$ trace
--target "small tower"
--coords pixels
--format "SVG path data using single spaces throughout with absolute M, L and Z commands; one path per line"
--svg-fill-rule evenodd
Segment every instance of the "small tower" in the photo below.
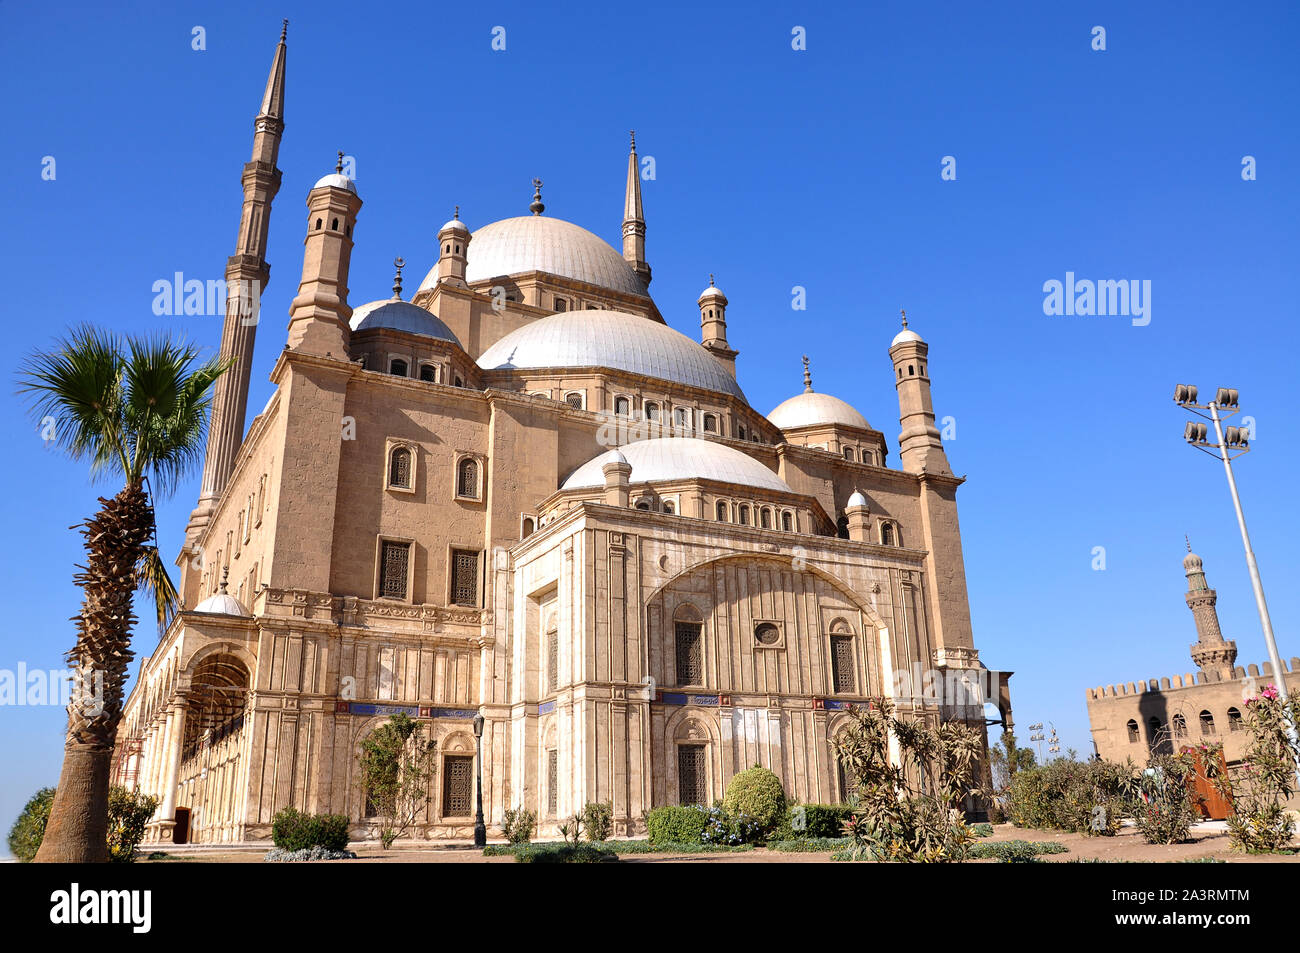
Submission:
M 623 245 L 623 257 L 647 286 L 651 279 L 651 270 L 645 255 L 645 225 L 641 195 L 639 162 L 635 142 L 635 132 L 632 130 L 628 163 L 624 218 L 622 223 Z
M 1190 646 L 1191 658 L 1208 679 L 1231 679 L 1234 674 L 1234 665 L 1237 655 L 1235 641 L 1223 640 L 1216 609 L 1217 593 L 1208 587 L 1201 558 L 1191 551 L 1189 540 L 1187 544 L 1188 555 L 1182 560 L 1189 587 L 1184 599 L 1194 616 L 1199 640 Z
M 456 206 L 453 219 L 445 223 L 438 232 L 440 248 L 438 263 L 438 283 L 466 287 L 467 249 L 471 236 L 469 230 L 459 219 L 459 206 Z
M 347 283 L 356 217 L 362 204 L 353 181 L 342 173 L 343 153 L 339 151 L 336 172 L 322 177 L 310 191 L 307 200 L 309 214 L 302 275 L 298 292 L 290 307 L 288 345 L 290 349 L 347 360 L 350 335 L 349 321 L 352 311 L 347 302 L 348 288 Z
M 735 377 L 735 360 L 739 352 L 729 346 L 726 336 L 726 309 L 728 300 L 723 292 L 715 286 L 713 273 L 709 275 L 709 285 L 698 298 L 701 318 L 701 337 L 702 345 L 724 364 L 733 377 Z
M 899 436 L 900 464 L 904 471 L 915 473 L 928 472 L 946 474 L 952 473 L 936 426 L 928 374 L 928 346 L 921 336 L 908 328 L 906 313 L 901 311 L 903 330 L 895 336 L 889 349 L 895 372 L 895 381 L 899 399 L 901 432 Z
M 227 302 L 219 355 L 233 363 L 229 371 L 218 378 L 214 386 L 211 417 L 198 503 L 191 516 L 186 535 L 187 551 L 209 520 L 234 468 L 243 437 L 260 297 L 269 281 L 270 267 L 265 259 L 272 203 L 281 185 L 281 173 L 276 164 L 284 126 L 287 20 L 285 20 L 265 87 L 263 99 L 255 121 L 255 135 L 250 161 L 244 165 L 241 178 L 244 196 L 235 252 L 226 263 Z

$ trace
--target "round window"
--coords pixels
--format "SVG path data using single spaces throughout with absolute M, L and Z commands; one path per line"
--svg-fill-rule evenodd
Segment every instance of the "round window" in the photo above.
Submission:
M 760 623 L 755 628 L 754 632 L 757 642 L 764 645 L 772 645 L 777 644 L 780 640 L 780 631 L 778 627 L 771 623 Z

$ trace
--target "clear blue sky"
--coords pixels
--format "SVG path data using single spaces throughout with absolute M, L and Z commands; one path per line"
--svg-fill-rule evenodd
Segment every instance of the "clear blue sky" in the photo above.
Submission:
M 11 365 L 78 320 L 134 331 L 169 327 L 215 349 L 220 317 L 154 317 L 152 283 L 173 274 L 218 278 L 233 247 L 241 197 L 239 177 L 282 16 L 290 21 L 285 137 L 250 408 L 261 408 L 300 271 L 305 193 L 342 149 L 355 156 L 363 201 L 351 278 L 354 303 L 388 296 L 395 254 L 417 280 L 436 258 L 435 230 L 457 204 L 470 227 L 524 212 L 540 175 L 548 211 L 619 243 L 628 128 L 658 168 L 644 195 L 656 301 L 672 326 L 697 336 L 696 296 L 712 271 L 730 298 L 729 333 L 747 396 L 763 412 L 801 388 L 800 354 L 810 354 L 817 388 L 850 400 L 887 436 L 896 462 L 897 407 L 887 350 L 901 306 L 930 343 L 936 411 L 957 421 L 949 459 L 970 480 L 959 494 L 975 639 L 988 666 L 1011 670 L 1017 722 L 1054 721 L 1065 744 L 1090 752 L 1084 688 L 1187 671 L 1194 626 L 1182 599 L 1183 533 L 1189 533 L 1219 594 L 1220 620 L 1247 663 L 1266 657 L 1221 466 L 1181 443 L 1184 416 L 1170 400 L 1176 382 L 1236 386 L 1258 424 L 1256 449 L 1238 469 L 1283 656 L 1300 655 L 1297 521 L 1291 478 L 1300 462 L 1296 408 L 1284 399 L 1296 376 L 1300 62 L 1293 53 L 1300 17 L 1291 3 L 1070 3 L 805 5 L 609 4 L 579 13 L 532 4 L 157 4 L 120 10 L 69 2 L 0 7 L 3 222 L 0 239 Z M 12 390 L 0 391 L 7 602 L 0 668 L 54 668 L 73 639 L 79 537 L 67 529 L 96 508 L 85 470 L 46 449 Z M 0 828 L 35 788 L 57 780 L 64 720 L 61 709 L 0 708 Z M 1136 328 L 1124 317 L 1046 317 L 1042 284 L 1069 271 L 1081 278 L 1151 280 L 1151 324 Z M 163 543 L 174 552 L 197 492 L 195 479 L 159 510 Z M 807 312 L 790 310 L 792 286 L 807 287 Z M 1258 180 L 1241 180 L 1244 155 L 1257 157 Z M 940 180 L 942 156 L 957 159 L 956 181 Z M 1093 26 L 1107 28 L 1107 51 L 1091 50 Z M 506 27 L 506 52 L 491 51 L 491 29 Z M 147 655 L 156 636 L 144 625 L 134 647 Z M 791 50 L 792 27 L 806 27 L 807 50 Z M 206 51 L 191 50 L 193 26 L 206 28 Z M 1107 570 L 1091 570 L 1093 547 L 1105 546 Z M 56 180 L 41 180 L 45 155 L 56 157 Z

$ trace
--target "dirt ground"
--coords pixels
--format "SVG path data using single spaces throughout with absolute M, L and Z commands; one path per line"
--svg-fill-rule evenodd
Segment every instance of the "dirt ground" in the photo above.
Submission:
M 1068 853 L 1040 855 L 1040 861 L 1063 862 L 1074 860 L 1094 860 L 1114 862 L 1171 862 L 1212 858 L 1235 863 L 1300 862 L 1300 854 L 1254 856 L 1231 852 L 1226 832 L 1221 823 L 1196 826 L 1191 842 L 1174 845 L 1148 845 L 1134 829 L 1125 827 L 1115 837 L 1090 837 L 1079 834 L 1017 828 L 1009 824 L 997 825 L 992 836 L 981 840 L 985 843 L 1012 840 L 1048 841 L 1061 843 L 1068 848 Z M 515 863 L 512 856 L 484 857 L 480 851 L 468 847 L 396 848 L 385 851 L 376 845 L 352 845 L 358 859 L 331 863 Z M 709 854 L 642 854 L 621 856 L 624 863 L 827 863 L 830 852 L 780 853 L 760 848 L 750 852 Z M 166 859 L 157 862 L 261 863 L 266 848 L 213 849 L 191 845 L 169 848 Z

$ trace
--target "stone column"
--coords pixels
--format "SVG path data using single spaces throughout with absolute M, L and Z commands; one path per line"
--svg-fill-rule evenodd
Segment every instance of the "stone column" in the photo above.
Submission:
M 160 827 L 160 836 L 166 839 L 174 827 L 178 780 L 183 746 L 185 715 L 186 711 L 184 697 L 178 695 L 169 708 L 168 717 L 168 742 L 163 754 L 163 771 L 162 800 L 157 816 Z

